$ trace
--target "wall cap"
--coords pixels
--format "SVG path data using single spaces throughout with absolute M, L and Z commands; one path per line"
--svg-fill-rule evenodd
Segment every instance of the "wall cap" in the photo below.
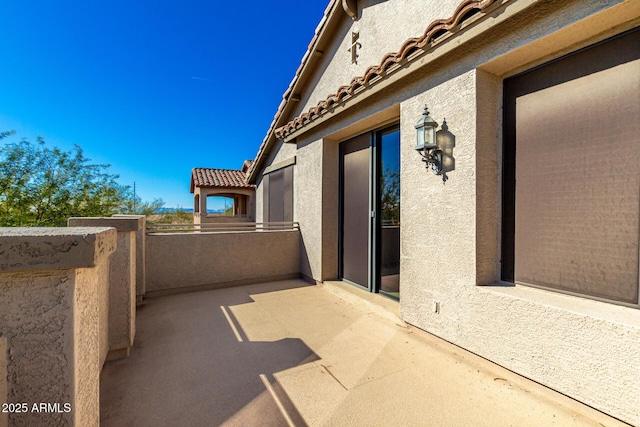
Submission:
M 127 217 L 73 217 L 68 219 L 68 227 L 114 227 L 118 232 L 137 231 L 144 227 L 143 217 L 125 216 Z
M 85 268 L 95 267 L 105 261 L 111 253 L 115 251 L 117 242 L 117 234 L 115 228 L 97 227 L 0 227 L 0 273 L 39 270 L 51 270 Z

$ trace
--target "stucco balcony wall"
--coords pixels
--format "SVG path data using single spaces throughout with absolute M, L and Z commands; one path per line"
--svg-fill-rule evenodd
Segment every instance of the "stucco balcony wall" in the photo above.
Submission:
M 136 299 L 136 234 L 143 229 L 144 219 L 139 216 L 130 216 L 128 217 L 85 217 L 71 218 L 67 221 L 69 226 L 93 226 L 112 227 L 117 230 L 117 249 L 111 261 L 108 275 L 109 279 L 108 297 L 109 349 L 107 360 L 128 357 L 135 337 Z
M 118 218 L 140 218 L 142 222 L 140 227 L 136 232 L 136 299 L 137 303 L 141 303 L 145 293 L 146 293 L 146 269 L 144 265 L 145 261 L 146 239 L 146 216 L 142 215 L 129 215 L 117 214 L 112 216 Z
M 108 327 L 101 315 L 101 307 L 107 306 L 103 290 L 108 288 L 109 259 L 116 248 L 116 229 L 102 227 L 74 227 L 70 228 L 0 228 L 0 377 L 0 403 L 22 403 L 21 412 L 12 411 L 0 418 L 0 425 L 71 425 L 94 426 L 99 425 L 99 377 L 106 350 Z M 45 411 L 34 411 L 33 404 L 50 404 Z
M 200 289 L 212 289 L 260 282 L 298 277 L 300 273 L 300 235 L 298 229 L 285 231 L 255 231 L 175 234 L 147 234 L 146 262 L 147 294 L 151 296 Z

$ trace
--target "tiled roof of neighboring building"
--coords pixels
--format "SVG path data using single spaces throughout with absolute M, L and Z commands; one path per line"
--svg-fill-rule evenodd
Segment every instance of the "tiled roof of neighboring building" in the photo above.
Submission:
M 245 160 L 242 167 L 241 172 L 245 173 L 243 174 L 248 174 L 253 164 L 254 160 L 248 159 L 250 160 Z
M 447 19 L 441 19 L 431 22 L 421 37 L 407 39 L 398 52 L 385 54 L 379 65 L 369 67 L 363 76 L 354 78 L 349 84 L 338 88 L 337 92 L 328 96 L 325 100 L 320 101 L 315 107 L 310 108 L 308 112 L 302 114 L 274 131 L 277 139 L 282 139 L 291 133 L 317 118 L 334 105 L 339 103 L 359 89 L 364 88 L 371 84 L 372 79 L 386 74 L 393 67 L 407 60 L 412 53 L 429 49 L 436 38 L 452 30 L 467 18 L 483 11 L 495 2 L 495 0 L 464 0 L 456 9 L 453 15 Z
M 194 168 L 192 171 L 192 181 L 191 190 L 192 192 L 194 187 L 223 187 L 246 188 L 254 188 L 255 186 L 247 183 L 245 173 L 240 170 L 231 170 L 207 168 Z

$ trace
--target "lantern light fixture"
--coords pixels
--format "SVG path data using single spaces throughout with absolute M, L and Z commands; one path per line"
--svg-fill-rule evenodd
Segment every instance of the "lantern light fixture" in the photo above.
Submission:
M 427 169 L 430 165 L 434 174 L 439 175 L 442 173 L 442 151 L 437 144 L 436 133 L 436 128 L 440 125 L 431 117 L 426 104 L 425 106 L 422 118 L 417 122 L 415 126 L 417 133 L 416 145 L 415 149 L 419 152 Z

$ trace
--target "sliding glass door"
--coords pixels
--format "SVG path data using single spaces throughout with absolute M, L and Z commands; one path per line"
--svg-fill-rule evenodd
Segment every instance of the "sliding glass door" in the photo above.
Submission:
M 370 134 L 365 134 L 340 144 L 340 159 L 342 176 L 341 201 L 341 273 L 342 279 L 369 289 L 370 277 L 370 214 L 371 210 L 370 181 L 372 144 Z
M 375 292 L 382 292 L 394 298 L 399 298 L 400 221 L 399 130 L 395 127 L 380 131 L 370 132 L 351 139 L 340 144 L 340 172 L 341 176 L 340 207 L 340 275 L 343 280 Z

